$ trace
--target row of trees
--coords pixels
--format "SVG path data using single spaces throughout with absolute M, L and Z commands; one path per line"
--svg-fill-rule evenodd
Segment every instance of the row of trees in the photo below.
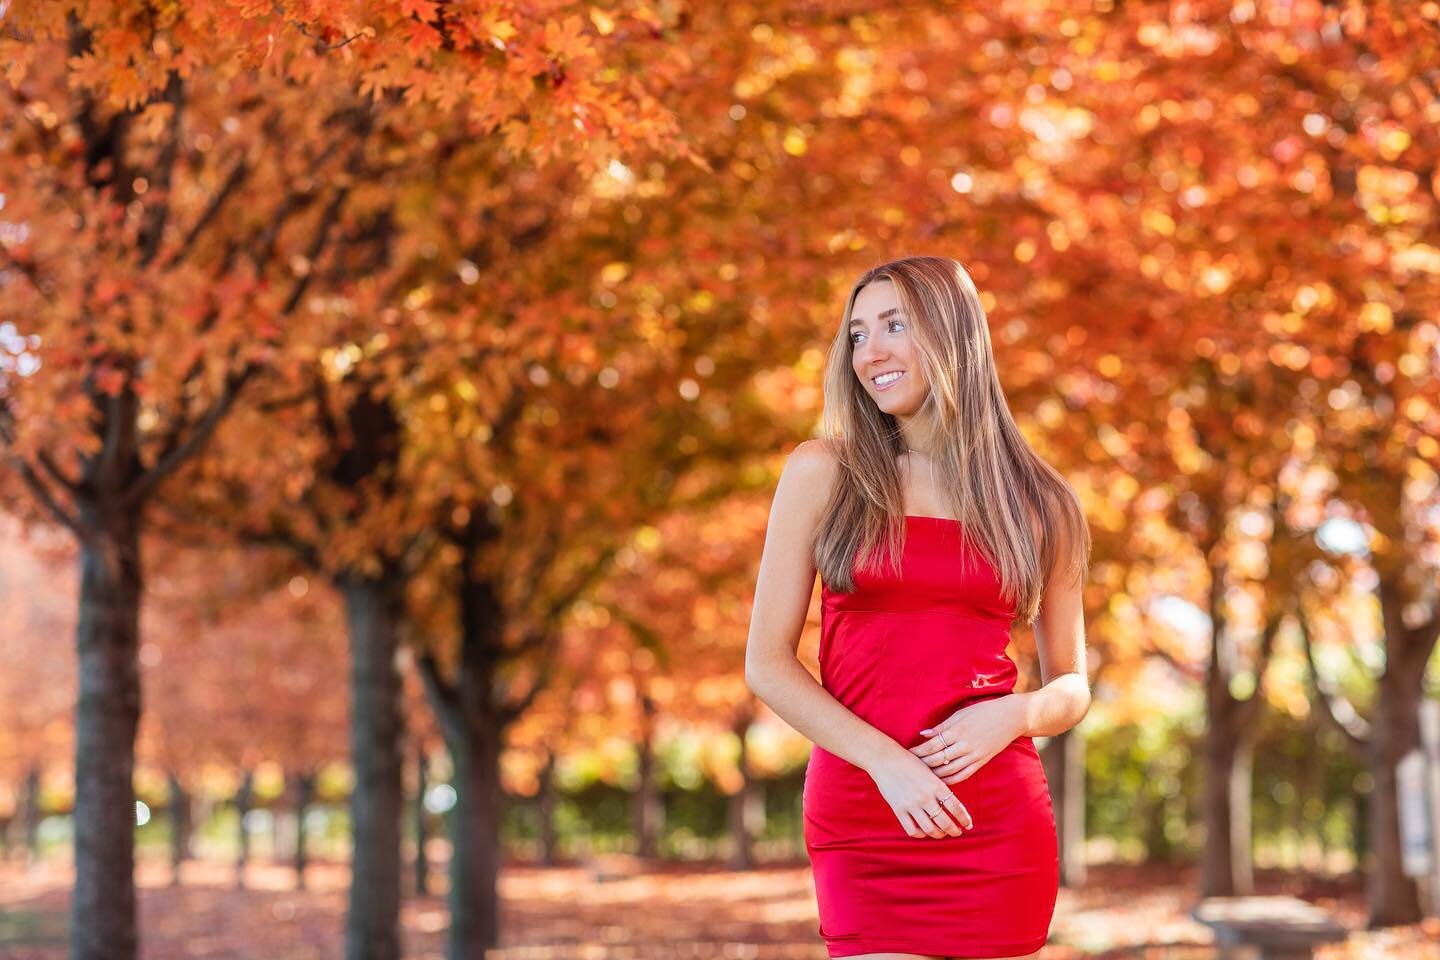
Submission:
M 1213 742 L 1204 755 L 1212 837 L 1238 836 L 1247 818 L 1230 814 L 1279 625 L 1311 622 L 1336 589 L 1373 570 L 1387 659 L 1369 731 L 1348 724 L 1375 777 L 1372 921 L 1413 919 L 1416 891 L 1399 867 L 1392 764 L 1415 739 L 1414 703 L 1438 632 L 1432 514 L 1440 414 L 1433 246 L 1436 93 L 1422 69 L 1434 47 L 1434 24 L 1411 10 L 1305 10 L 1284 21 L 1134 4 L 1084 15 L 1042 8 L 969 15 L 779 4 L 661 14 L 642 3 L 470 12 L 406 1 L 269 7 L 29 4 L 6 13 L 0 241 L 0 433 L 8 466 L 2 492 L 16 510 L 71 531 L 79 550 L 73 957 L 134 956 L 133 777 L 145 643 L 139 616 L 161 544 L 274 546 L 296 575 L 339 592 L 348 644 L 354 870 L 346 944 L 350 958 L 397 956 L 402 648 L 410 650 L 457 773 L 451 956 L 478 956 L 497 941 L 495 819 L 501 738 L 532 711 L 538 738 L 567 730 L 571 711 L 540 696 L 566 664 L 566 622 L 664 635 L 670 580 L 644 563 L 651 522 L 770 487 L 779 450 L 815 422 L 819 357 L 850 274 L 873 259 L 922 243 L 958 254 L 987 294 L 1010 398 L 1042 450 L 1086 489 L 1102 563 L 1087 599 L 1107 663 L 1179 653 L 1133 647 L 1154 614 L 1113 599 L 1139 576 L 1197 596 L 1213 627 L 1203 670 Z M 1335 516 L 1364 523 L 1369 555 L 1338 559 L 1315 552 L 1315 531 Z M 1241 843 L 1207 845 L 1207 890 L 1244 884 Z M 626 659 L 640 718 L 676 658 Z M 1238 693 L 1236 648 L 1255 626 L 1254 694 Z M 744 589 L 711 608 L 717 632 L 744 622 Z M 1176 582 L 1174 559 L 1184 544 L 1196 550 L 1205 585 Z M 754 543 L 718 538 L 742 567 Z M 717 676 L 742 725 L 752 708 Z
M 451 955 L 476 956 L 497 941 L 494 817 L 500 734 L 529 707 L 553 667 L 558 622 L 624 546 L 638 518 L 725 485 L 737 442 L 776 441 L 789 427 L 740 397 L 752 361 L 791 328 L 742 337 L 745 303 L 724 301 L 713 258 L 665 255 L 686 243 L 646 218 L 677 199 L 646 187 L 675 176 L 674 191 L 699 191 L 702 182 L 674 164 L 708 165 L 677 131 L 678 111 L 709 92 L 688 87 L 688 26 L 635 3 L 592 15 L 581 5 L 536 19 L 518 7 L 464 17 L 433 4 L 246 7 L 202 3 L 159 14 L 143 3 L 91 12 L 56 3 L 13 12 L 3 53 L 12 65 L 6 113 L 6 313 L 14 346 L 6 372 L 4 430 L 12 500 L 73 531 L 80 549 L 73 957 L 131 957 L 136 947 L 132 833 L 134 745 L 140 719 L 140 623 L 148 539 L 274 544 L 343 596 L 349 640 L 354 853 L 347 956 L 398 956 L 400 646 L 408 639 L 458 771 Z
M 752 840 L 765 831 L 763 809 L 796 805 L 806 743 L 771 718 L 744 726 L 754 701 L 730 696 L 742 652 L 727 641 L 744 621 L 726 624 L 723 613 L 745 584 L 721 558 L 749 554 L 735 545 L 759 536 L 764 512 L 727 504 L 724 525 L 703 523 L 657 532 L 658 549 L 633 583 L 617 576 L 617 585 L 639 600 L 645 582 L 665 583 L 650 614 L 617 607 L 624 620 L 571 627 L 568 661 L 525 720 L 508 731 L 503 771 L 510 832 L 520 827 L 512 804 L 526 797 L 525 832 L 534 827 L 543 863 L 555 862 L 561 843 L 558 804 L 571 803 L 563 830 L 572 845 L 592 830 L 628 833 L 649 856 L 659 853 L 662 830 L 712 831 L 707 811 L 727 808 L 734 865 L 753 863 Z M 137 785 L 151 814 L 162 815 L 177 879 L 187 852 L 197 798 L 204 818 L 221 803 L 242 823 L 252 807 L 278 811 L 285 826 L 281 856 L 294 856 L 301 884 L 309 849 L 303 827 L 312 802 L 342 805 L 347 796 L 343 688 L 332 680 L 345 658 L 333 592 L 297 577 L 266 591 L 250 587 L 274 578 L 261 557 L 234 552 L 212 584 L 195 556 L 164 565 L 147 608 L 153 642 L 141 654 L 148 708 L 137 746 Z M 1206 808 L 1198 789 L 1205 724 L 1194 722 L 1205 707 L 1184 678 L 1165 678 L 1166 661 L 1154 658 L 1130 680 L 1109 667 L 1085 733 L 1081 839 L 1105 838 L 1160 858 L 1185 855 Z M 14 544 L 3 562 L 3 583 L 19 628 L 3 639 L 8 692 L 0 707 L 0 835 L 36 851 L 40 816 L 69 813 L 71 800 L 57 755 L 68 749 L 69 685 L 73 653 L 46 641 L 73 629 L 63 549 Z M 1346 741 L 1323 730 L 1294 632 L 1280 638 L 1265 723 L 1246 734 L 1266 762 L 1248 793 L 1256 803 L 1249 821 L 1273 843 L 1277 826 L 1308 844 L 1351 846 L 1357 863 L 1368 853 L 1363 818 L 1371 787 L 1357 779 L 1359 758 L 1344 757 Z M 405 749 L 408 768 L 441 747 L 410 670 Z M 437 778 L 450 783 L 452 770 L 423 765 L 406 773 L 409 820 L 428 820 L 416 805 Z M 563 704 L 575 722 L 563 742 L 537 722 L 551 704 Z M 1324 643 L 1322 655 L 1357 646 L 1361 661 L 1379 653 L 1373 641 L 1357 644 Z M 659 817 L 661 795 L 686 796 L 694 798 Z M 628 824 L 614 819 L 617 797 L 631 810 Z M 213 600 L 222 619 L 195 621 Z M 1350 603 L 1332 613 L 1363 622 Z M 1042 755 L 1054 762 L 1060 743 L 1042 744 Z

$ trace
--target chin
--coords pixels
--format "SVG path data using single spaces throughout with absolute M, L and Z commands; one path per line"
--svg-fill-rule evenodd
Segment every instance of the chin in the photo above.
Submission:
M 919 409 L 919 403 L 899 398 L 882 398 L 887 402 L 877 402 L 877 407 L 884 413 L 894 416 L 911 416 Z

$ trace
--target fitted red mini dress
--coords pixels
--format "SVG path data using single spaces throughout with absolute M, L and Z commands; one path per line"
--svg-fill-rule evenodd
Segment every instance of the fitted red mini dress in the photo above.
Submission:
M 960 837 L 910 837 L 866 771 L 815 745 L 807 764 L 802 801 L 805 843 L 813 871 L 821 935 L 831 958 L 890 951 L 953 957 L 1008 957 L 1031 953 L 1046 944 L 1058 892 L 1059 864 L 1056 828 L 1047 781 L 1031 737 L 1019 737 L 965 780 L 949 786 L 976 823 Z M 884 567 L 855 567 L 856 591 L 840 594 L 822 583 L 822 625 L 819 655 L 822 686 L 844 706 L 907 749 L 924 742 L 920 730 L 935 727 L 964 705 L 1012 693 L 1018 670 L 1005 651 L 1015 610 L 1001 598 L 996 570 L 969 543 L 958 520 L 915 515 L 905 517 L 906 539 L 899 577 Z M 962 566 L 962 549 L 971 551 Z

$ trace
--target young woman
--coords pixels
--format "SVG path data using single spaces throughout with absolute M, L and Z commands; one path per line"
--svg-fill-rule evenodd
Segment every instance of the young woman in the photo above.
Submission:
M 804 835 L 813 870 L 822 936 L 831 958 L 1037 958 L 1053 916 L 1059 876 L 1057 838 L 1048 787 L 1032 737 L 1057 735 L 1081 721 L 1089 705 L 1080 589 L 1088 568 L 1090 537 L 1076 496 L 1064 479 L 1029 448 L 1006 405 L 979 296 L 966 270 L 954 259 L 922 256 L 893 260 L 868 271 L 853 285 L 825 374 L 824 438 L 801 442 L 785 464 L 770 513 L 747 645 L 746 682 L 775 712 L 814 742 L 803 791 Z M 1034 692 L 1014 693 L 1017 668 L 1005 651 L 1016 618 L 1033 626 L 1044 684 Z M 823 584 L 819 684 L 795 656 L 818 569 Z

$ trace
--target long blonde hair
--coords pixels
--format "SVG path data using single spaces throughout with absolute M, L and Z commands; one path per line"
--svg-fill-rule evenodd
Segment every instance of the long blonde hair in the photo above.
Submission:
M 994 566 L 1005 598 L 1027 625 L 1036 617 L 1048 570 L 1083 582 L 1088 568 L 1090 536 L 1079 500 L 1064 477 L 1035 454 L 1013 420 L 997 374 L 985 312 L 971 277 L 960 262 L 944 256 L 908 256 L 872 267 L 853 284 L 825 366 L 822 434 L 838 460 L 839 474 L 815 542 L 815 564 L 829 588 L 847 593 L 855 589 L 852 566 L 858 548 L 868 557 L 882 542 L 897 572 L 906 530 L 898 455 L 906 449 L 896 418 L 880 410 L 854 373 L 849 325 L 856 296 L 868 283 L 892 281 L 922 370 L 931 388 L 917 417 L 934 426 L 927 443 L 935 468 L 936 484 L 964 529 L 965 537 Z M 1043 541 L 1035 544 L 1031 515 L 1039 521 Z

